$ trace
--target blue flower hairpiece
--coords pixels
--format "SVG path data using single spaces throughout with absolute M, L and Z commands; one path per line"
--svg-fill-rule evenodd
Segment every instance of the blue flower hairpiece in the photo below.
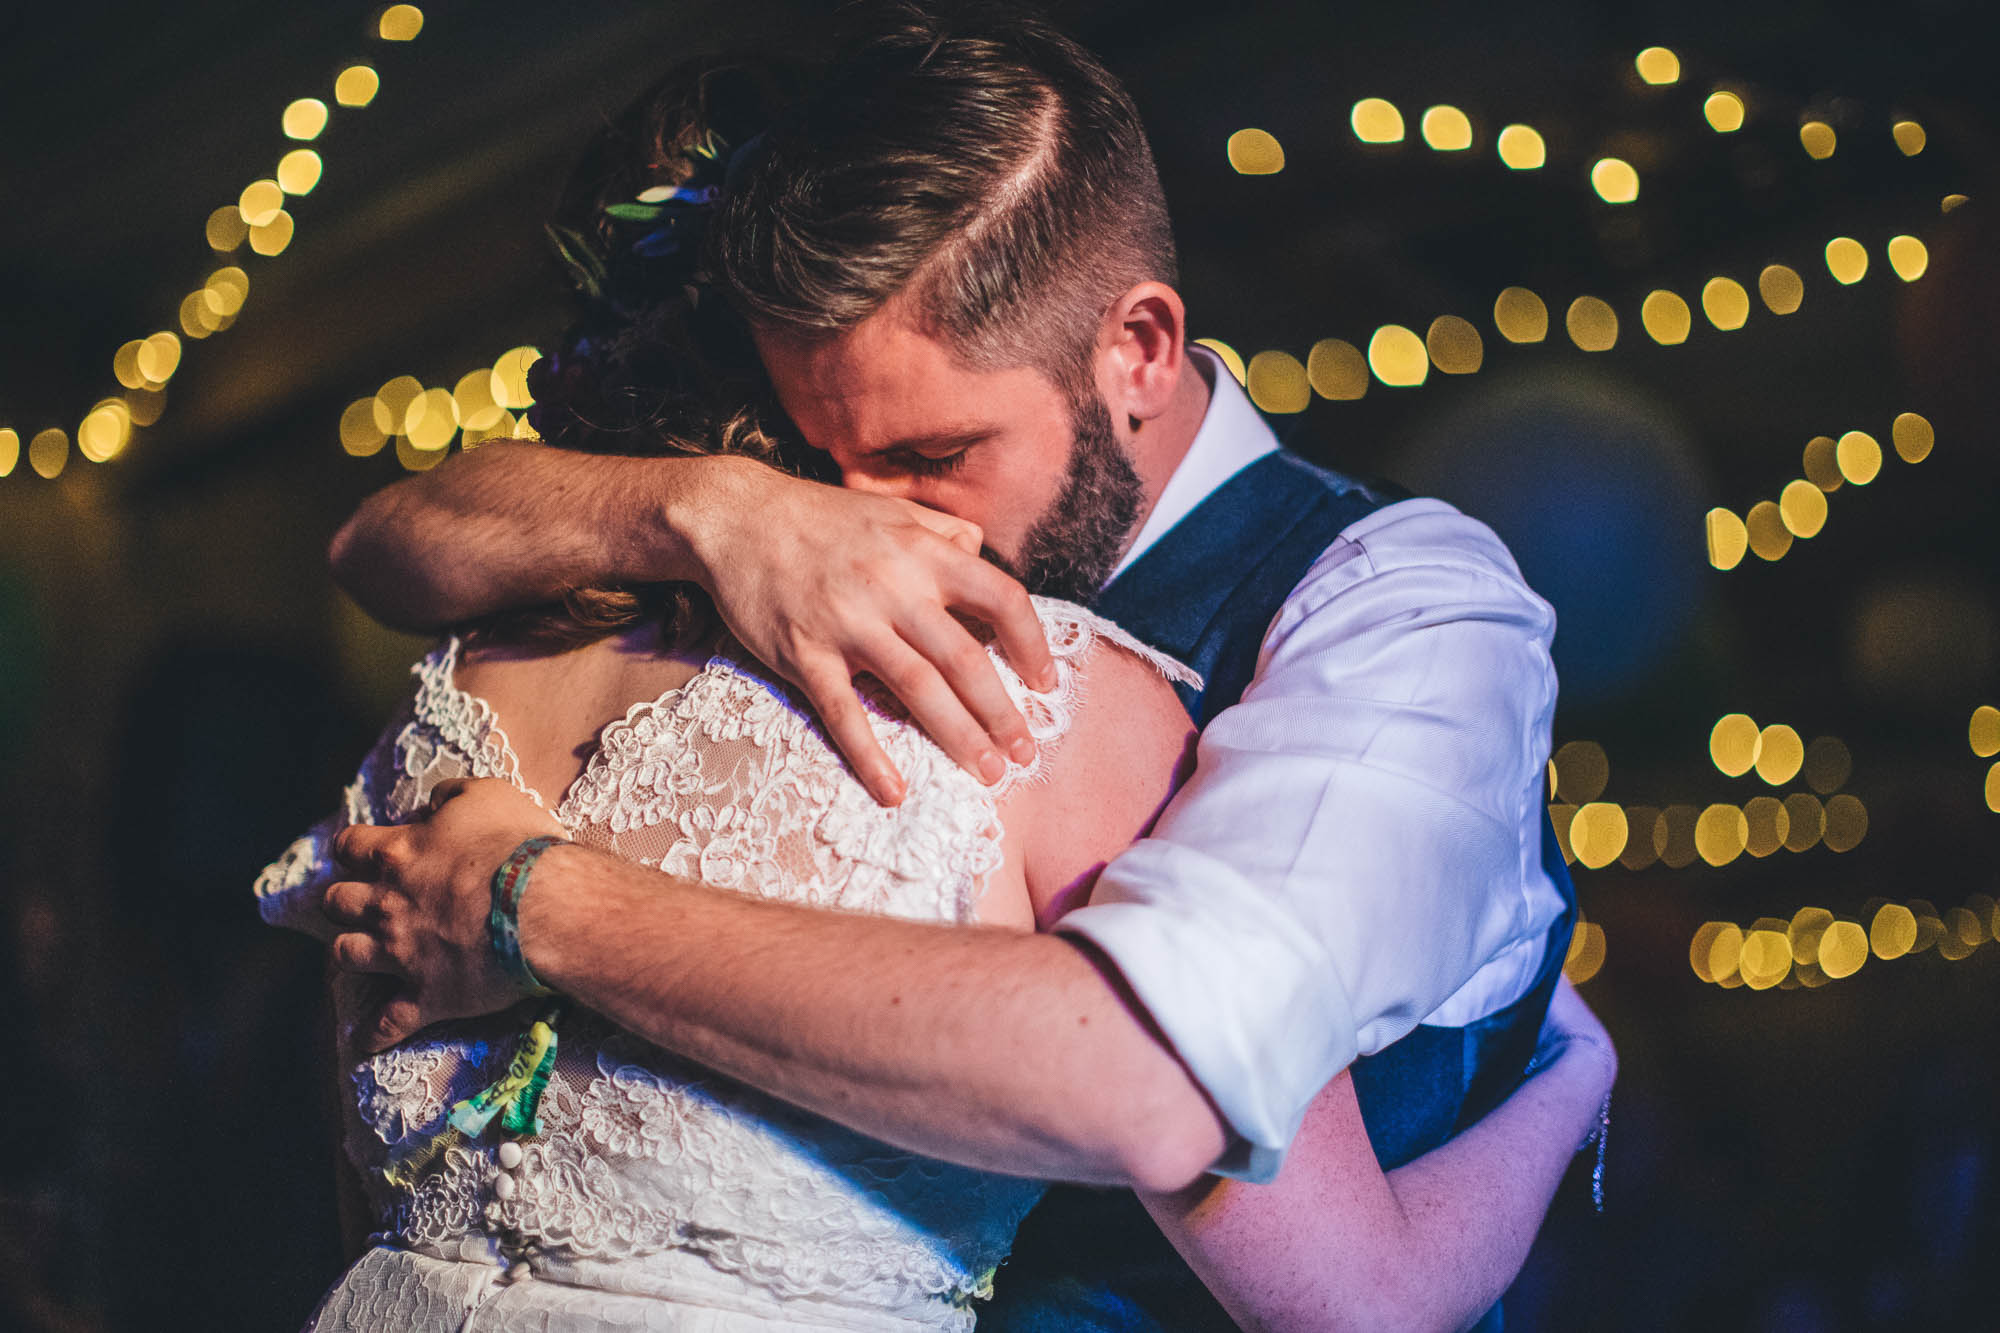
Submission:
M 710 129 L 699 142 L 683 154 L 694 162 L 696 168 L 682 185 L 655 185 L 640 192 L 633 200 L 606 205 L 602 214 L 617 223 L 646 224 L 640 235 L 625 247 L 630 254 L 646 260 L 660 260 L 680 253 L 696 254 L 712 208 L 734 182 L 742 165 L 765 136 L 758 134 L 732 150 L 724 138 Z M 608 267 L 587 239 L 570 229 L 551 226 L 546 229 L 557 252 L 579 289 L 589 299 L 620 304 L 607 293 Z

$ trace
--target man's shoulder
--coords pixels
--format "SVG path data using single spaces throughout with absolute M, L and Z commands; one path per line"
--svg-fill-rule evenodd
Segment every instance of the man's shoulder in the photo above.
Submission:
M 1441 499 L 1413 496 L 1382 505 L 1342 528 L 1302 577 L 1285 604 L 1290 615 L 1311 614 L 1342 594 L 1365 590 L 1395 596 L 1395 590 L 1426 599 L 1452 598 L 1521 604 L 1539 617 L 1549 613 L 1546 603 L 1530 589 L 1504 542 L 1488 525 Z

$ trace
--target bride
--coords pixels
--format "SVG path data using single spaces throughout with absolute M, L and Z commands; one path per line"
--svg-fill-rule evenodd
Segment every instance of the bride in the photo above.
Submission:
M 697 591 L 586 590 L 560 606 L 503 616 L 447 640 L 414 668 L 415 688 L 330 816 L 266 871 L 256 887 L 266 920 L 333 937 L 329 917 L 352 918 L 333 855 L 369 856 L 367 836 L 344 829 L 439 819 L 502 788 L 546 812 L 548 834 L 744 895 L 926 921 L 1033 931 L 1087 895 L 1094 869 L 1145 831 L 1184 771 L 1192 729 L 1169 683 L 1189 672 L 1074 604 L 1036 600 L 1057 672 L 1053 689 L 1033 691 L 994 653 L 1003 682 L 1035 733 L 1036 755 L 988 787 L 949 760 L 885 695 L 871 698 L 871 726 L 909 785 L 901 805 L 881 807 L 843 763 L 800 698 L 736 644 Z M 969 1328 L 1041 1183 L 923 1158 L 714 1074 L 551 994 L 487 1018 L 443 1023 L 392 1049 L 363 1058 L 351 1031 L 373 978 L 345 976 L 335 985 L 349 1085 L 344 1144 L 374 1213 L 370 1246 L 321 1302 L 314 1329 L 920 1329 Z M 1278 1182 L 1260 1187 L 1213 1183 L 1146 1200 L 1156 1219 L 1240 1321 L 1297 1328 L 1300 1309 L 1421 1327 L 1460 1325 L 1493 1304 L 1510 1280 L 1609 1079 L 1608 1045 L 1580 1002 L 1564 994 L 1543 1070 L 1459 1139 L 1385 1176 L 1374 1161 L 1346 1074 L 1323 1091 Z M 537 380 L 538 428 L 552 446 L 598 452 L 722 452 L 780 461 L 752 351 L 670 259 L 698 242 L 699 209 L 645 208 L 721 169 L 719 110 L 771 95 L 764 77 L 705 65 L 671 77 L 648 101 L 679 108 L 660 144 L 614 125 L 585 158 L 556 233 L 586 309 Z M 604 192 L 642 207 L 606 209 Z

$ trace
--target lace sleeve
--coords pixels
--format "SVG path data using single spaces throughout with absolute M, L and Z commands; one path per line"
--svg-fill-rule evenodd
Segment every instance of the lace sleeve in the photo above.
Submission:
M 356 777 L 345 789 L 339 809 L 313 825 L 257 876 L 254 891 L 262 918 L 267 924 L 291 928 L 330 942 L 336 932 L 321 910 L 321 896 L 336 874 L 330 845 L 339 832 L 350 825 L 384 823 L 388 796 L 397 778 L 395 754 L 397 738 L 411 719 L 411 709 L 407 704 L 390 722 L 362 762 Z
M 1096 642 L 1106 641 L 1146 663 L 1168 681 L 1200 688 L 1203 679 L 1180 661 L 1146 645 L 1114 623 L 1074 603 L 1035 596 L 1034 604 L 1048 641 L 1057 676 L 1055 688 L 1043 693 L 1028 689 L 995 645 L 989 647 L 1003 684 L 1022 712 L 1037 747 L 1037 757 L 1030 765 L 1013 765 L 995 791 L 999 796 L 1021 781 L 1040 781 L 1046 777 L 1054 747 L 1067 732 L 1082 700 L 1082 667 Z

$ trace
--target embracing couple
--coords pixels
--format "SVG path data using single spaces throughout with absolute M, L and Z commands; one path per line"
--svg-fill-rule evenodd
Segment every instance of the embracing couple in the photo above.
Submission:
M 346 1141 L 375 1234 L 314 1316 L 317 1329 L 932 1329 L 1381 1328 L 1489 1327 L 1570 1159 L 1597 1121 L 1616 1063 L 1601 1029 L 1559 977 L 1574 900 L 1543 811 L 1554 621 L 1490 531 L 1445 505 L 1357 483 L 1286 453 L 1225 370 L 1188 341 L 1162 191 L 1131 99 L 1090 54 L 1033 19 L 895 7 L 864 21 L 849 49 L 814 66 L 710 61 L 679 68 L 591 145 L 551 228 L 579 296 L 579 319 L 535 374 L 539 443 L 494 443 L 375 495 L 335 539 L 336 572 L 366 607 L 394 623 L 451 627 L 334 815 L 293 846 L 257 885 L 266 918 L 331 940 L 343 1045 Z

